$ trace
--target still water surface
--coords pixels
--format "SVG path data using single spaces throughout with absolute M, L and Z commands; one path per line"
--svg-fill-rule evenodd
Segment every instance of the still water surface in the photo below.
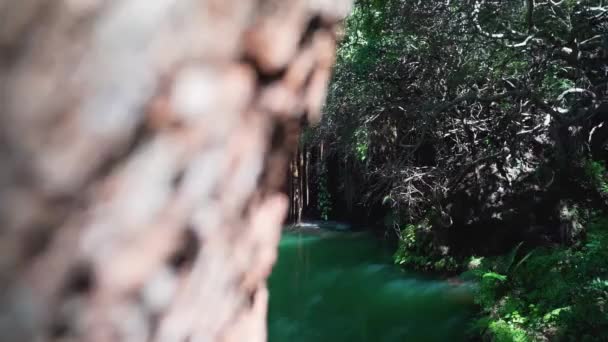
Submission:
M 279 259 L 270 278 L 269 342 L 299 342 L 326 341 L 331 342 L 388 341 L 465 341 L 465 331 L 471 314 L 471 288 L 466 285 L 456 286 L 445 281 L 407 272 L 393 265 L 391 261 L 392 250 L 369 235 L 362 233 L 332 232 L 322 232 L 318 234 L 286 233 L 281 240 Z

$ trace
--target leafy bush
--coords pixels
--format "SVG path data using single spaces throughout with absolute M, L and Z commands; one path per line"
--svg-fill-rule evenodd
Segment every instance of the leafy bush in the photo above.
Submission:
M 496 342 L 527 342 L 531 340 L 527 335 L 525 331 L 511 323 L 507 322 L 503 320 L 500 320 L 490 323 L 489 328 L 491 334 L 493 335 Z
M 462 270 L 464 266 L 464 262 L 447 253 L 442 253 L 440 247 L 434 245 L 430 233 L 430 225 L 429 220 L 424 220 L 417 224 L 406 224 L 400 231 L 399 245 L 394 257 L 395 263 L 411 269 L 422 271 L 428 271 L 446 274 L 456 273 Z
M 527 341 L 542 337 L 549 340 L 580 341 L 601 341 L 608 330 L 608 220 L 604 218 L 594 218 L 588 226 L 587 242 L 581 247 L 545 249 L 539 248 L 519 258 L 510 256 L 519 253 L 493 258 L 485 258 L 478 269 L 473 272 L 479 279 L 479 286 L 476 296 L 476 302 L 482 309 L 482 317 L 472 326 L 475 333 L 488 335 L 495 341 Z M 507 274 L 498 273 L 498 270 L 506 271 Z
M 602 193 L 604 194 L 608 194 L 608 182 L 606 178 L 607 173 L 606 169 L 602 163 L 596 161 L 588 160 L 585 163 L 585 173 L 592 183 L 592 185 Z
M 355 154 L 360 162 L 365 162 L 367 158 L 368 154 L 369 146 L 369 139 L 368 132 L 365 128 L 361 128 L 355 131 L 354 137 L 356 141 L 355 146 Z

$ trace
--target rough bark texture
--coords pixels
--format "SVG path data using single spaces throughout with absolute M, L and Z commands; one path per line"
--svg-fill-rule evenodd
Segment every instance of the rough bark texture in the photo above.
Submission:
M 0 293 L 0 341 L 149 341 L 265 341 L 266 280 L 274 260 L 288 200 L 280 192 L 302 122 L 318 120 L 335 49 L 334 25 L 349 11 L 348 0 L 111 0 L 0 1 Z

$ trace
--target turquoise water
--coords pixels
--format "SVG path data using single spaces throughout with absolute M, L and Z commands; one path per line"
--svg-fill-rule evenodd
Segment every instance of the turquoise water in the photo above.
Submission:
M 333 233 L 315 235 L 287 234 L 281 239 L 279 259 L 270 278 L 269 329 L 269 342 L 350 341 L 464 341 L 472 303 L 470 286 L 464 285 L 455 286 L 443 281 L 406 272 L 391 264 L 391 250 L 369 235 L 358 233 Z

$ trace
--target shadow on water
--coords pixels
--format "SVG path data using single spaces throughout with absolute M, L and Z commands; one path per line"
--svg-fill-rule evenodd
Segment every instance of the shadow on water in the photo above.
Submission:
M 362 233 L 324 232 L 317 234 L 286 233 L 281 240 L 279 259 L 270 278 L 269 342 L 334 341 L 463 341 L 471 309 L 471 289 L 467 286 L 453 286 L 444 281 L 405 272 L 391 263 L 391 251 L 369 235 Z

